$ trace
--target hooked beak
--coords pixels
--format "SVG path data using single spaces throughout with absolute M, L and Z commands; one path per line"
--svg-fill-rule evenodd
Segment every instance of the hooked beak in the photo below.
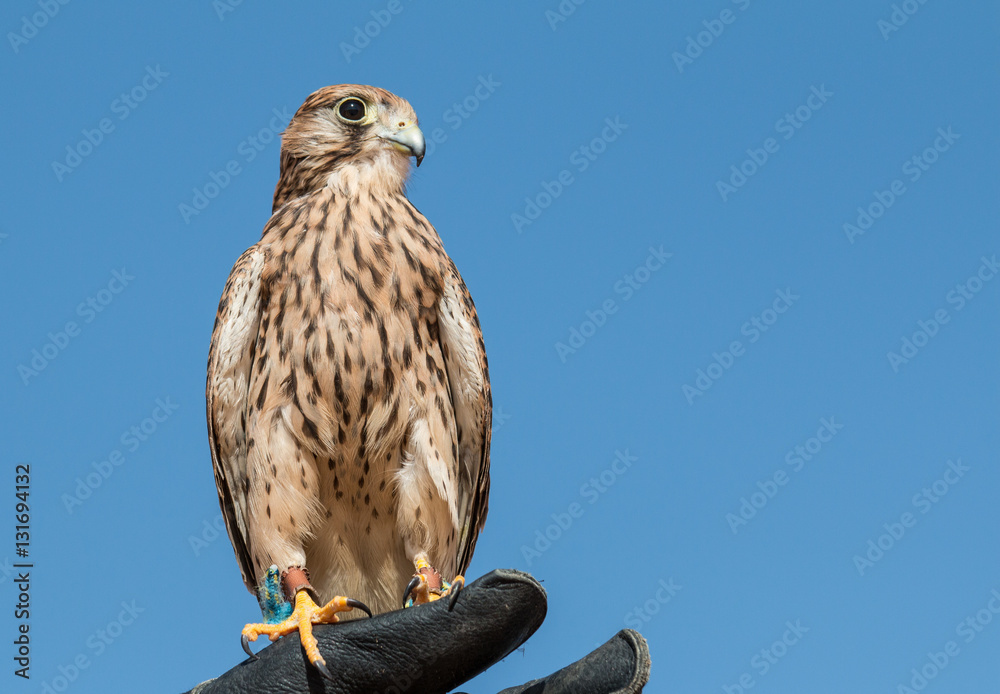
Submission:
M 399 130 L 382 136 L 382 137 L 392 143 L 395 148 L 407 154 L 415 157 L 417 166 L 419 167 L 424 157 L 425 151 L 425 140 L 422 132 L 416 124 L 411 124 Z

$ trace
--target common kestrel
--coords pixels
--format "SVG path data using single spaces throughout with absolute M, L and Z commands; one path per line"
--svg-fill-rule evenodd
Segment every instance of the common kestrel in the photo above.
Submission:
M 244 627 L 244 645 L 265 633 L 273 640 L 296 629 L 311 662 L 329 677 L 310 624 L 337 621 L 336 613 L 357 608 L 381 614 L 405 603 L 457 596 L 487 514 L 492 404 L 486 354 L 477 313 L 469 292 L 434 228 L 404 195 L 412 156 L 421 163 L 426 145 L 409 102 L 372 86 L 341 85 L 323 88 L 309 96 L 283 132 L 279 178 L 270 217 L 260 241 L 241 255 L 228 278 L 218 309 L 208 361 L 207 404 L 209 436 L 220 503 L 247 588 L 258 596 L 265 622 Z

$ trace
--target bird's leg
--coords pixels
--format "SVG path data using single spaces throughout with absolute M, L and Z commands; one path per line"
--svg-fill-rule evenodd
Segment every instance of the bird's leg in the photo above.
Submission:
M 438 571 L 429 563 L 426 553 L 419 553 L 414 560 L 416 572 L 405 589 L 403 599 L 403 606 L 408 607 L 434 601 L 449 595 L 449 611 L 453 608 L 460 592 L 464 586 L 464 577 L 460 575 L 455 577 L 453 581 L 449 583 L 443 579 Z
M 283 620 L 276 623 L 252 623 L 245 626 L 242 631 L 242 641 L 244 649 L 251 657 L 255 657 L 249 647 L 249 642 L 254 641 L 261 635 L 267 635 L 272 642 L 283 636 L 298 630 L 302 645 L 311 663 L 328 679 L 333 679 L 319 651 L 317 641 L 312 632 L 312 624 L 339 622 L 337 613 L 359 609 L 372 616 L 371 610 L 362 603 L 356 600 L 339 596 L 335 597 L 322 607 L 317 604 L 315 591 L 309 582 L 305 569 L 298 567 L 290 567 L 282 575 L 282 586 L 285 594 L 294 604 L 291 614 Z

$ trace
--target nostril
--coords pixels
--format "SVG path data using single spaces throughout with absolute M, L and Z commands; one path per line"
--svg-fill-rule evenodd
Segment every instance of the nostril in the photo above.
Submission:
M 399 127 L 401 127 L 405 126 L 405 122 L 399 122 Z

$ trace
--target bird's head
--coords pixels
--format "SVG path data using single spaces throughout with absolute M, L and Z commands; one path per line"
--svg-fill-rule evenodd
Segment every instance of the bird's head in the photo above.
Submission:
M 407 101 L 383 89 L 362 85 L 338 85 L 323 88 L 310 95 L 291 120 L 282 136 L 281 175 L 275 194 L 274 209 L 288 200 L 329 185 L 351 188 L 361 185 L 397 192 L 402 190 L 410 170 L 409 158 L 414 156 L 419 167 L 425 152 L 425 141 L 412 108 Z

